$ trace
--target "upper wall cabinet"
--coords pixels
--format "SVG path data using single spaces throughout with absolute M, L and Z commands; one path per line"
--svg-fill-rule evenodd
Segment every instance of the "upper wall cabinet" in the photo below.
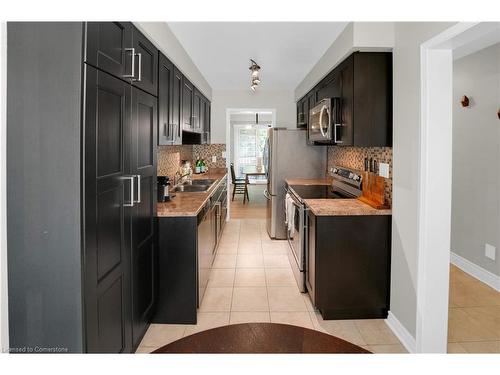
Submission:
M 336 145 L 345 146 L 374 147 L 392 147 L 392 53 L 382 52 L 355 52 L 342 62 L 307 94 L 297 102 L 297 128 L 307 126 L 308 116 L 300 113 L 309 112 L 321 99 L 339 97 L 341 105 L 340 118 L 341 124 L 338 128 L 341 133 L 337 135 L 343 142 Z
M 130 82 L 135 86 L 153 95 L 157 96 L 158 56 L 158 50 L 146 37 L 129 22 L 90 22 L 86 24 L 86 51 L 85 62 L 95 67 L 116 77 Z
M 183 79 L 182 100 L 182 126 L 183 130 L 190 131 L 194 131 L 193 116 L 194 87 L 188 79 L 184 77 Z
M 158 58 L 158 49 L 138 30 L 134 27 L 132 36 L 134 52 L 134 76 L 132 80 L 133 85 L 153 95 L 157 96 Z
M 132 31 L 132 24 L 128 22 L 89 22 L 85 24 L 86 26 L 86 51 L 85 62 L 119 78 L 128 80 L 133 78 L 131 60 L 133 56 Z
M 182 86 L 182 76 L 179 77 L 175 74 L 179 72 L 175 68 L 172 62 L 161 53 L 159 54 L 158 73 L 158 145 L 175 145 L 182 144 L 182 132 L 179 131 L 179 116 L 181 99 L 180 94 Z

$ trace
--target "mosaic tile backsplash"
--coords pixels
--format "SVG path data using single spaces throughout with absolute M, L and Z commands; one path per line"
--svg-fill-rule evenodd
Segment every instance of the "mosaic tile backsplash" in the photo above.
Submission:
M 157 174 L 160 176 L 167 176 L 173 179 L 181 164 L 182 160 L 193 160 L 193 151 L 191 145 L 184 145 L 180 146 L 159 146 L 157 154 Z
M 226 159 L 222 156 L 226 149 L 226 144 L 210 144 L 208 145 L 193 145 L 193 160 L 197 160 L 199 158 L 204 159 L 209 169 L 212 168 L 226 168 Z M 212 157 L 216 155 L 216 163 L 212 162 Z
M 190 160 L 193 166 L 195 161 L 199 158 L 204 159 L 207 164 L 208 168 L 226 168 L 226 159 L 222 157 L 222 153 L 225 152 L 226 148 L 225 144 L 212 144 L 208 145 L 197 145 L 167 146 L 158 146 L 157 163 L 157 175 L 168 176 L 172 179 L 180 167 L 182 160 Z M 212 156 L 216 156 L 217 160 L 214 164 L 212 161 Z
M 333 165 L 341 166 L 362 171 L 364 170 L 364 158 L 374 158 L 378 163 L 383 162 L 389 164 L 389 178 L 385 180 L 385 198 L 388 205 L 392 207 L 392 177 L 393 173 L 392 152 L 392 147 L 356 147 L 334 146 L 328 146 L 328 171 Z

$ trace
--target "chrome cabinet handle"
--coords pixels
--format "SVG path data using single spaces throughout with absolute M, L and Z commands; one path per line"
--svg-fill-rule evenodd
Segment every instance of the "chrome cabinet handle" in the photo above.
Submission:
M 131 74 L 129 75 L 123 75 L 124 78 L 134 78 L 135 76 L 135 57 L 136 53 L 135 52 L 135 48 L 127 48 L 123 49 L 127 52 L 130 51 L 131 53 L 132 60 L 131 63 Z
M 137 200 L 134 200 L 135 203 L 141 203 L 141 175 L 137 174 L 139 175 L 135 175 L 133 178 L 137 177 L 138 180 L 137 185 L 137 193 L 138 195 Z
M 135 200 L 134 199 L 134 176 L 123 176 L 122 179 L 131 181 L 130 182 L 130 203 L 124 203 L 123 206 L 126 207 L 133 207 L 134 205 Z
M 137 53 L 134 55 L 138 56 L 139 59 L 138 64 L 138 78 L 134 80 L 140 82 L 142 79 L 142 55 L 141 53 Z

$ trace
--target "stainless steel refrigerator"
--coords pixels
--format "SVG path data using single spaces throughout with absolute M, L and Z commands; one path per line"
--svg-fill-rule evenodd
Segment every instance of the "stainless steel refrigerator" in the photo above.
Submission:
M 264 193 L 267 199 L 267 230 L 270 237 L 277 239 L 287 239 L 285 224 L 285 179 L 290 178 L 320 178 L 324 177 L 327 171 L 327 148 L 324 146 L 312 146 L 307 144 L 306 139 L 307 130 L 303 129 L 270 128 L 269 130 L 263 157 L 266 170 L 267 180 L 267 186 Z

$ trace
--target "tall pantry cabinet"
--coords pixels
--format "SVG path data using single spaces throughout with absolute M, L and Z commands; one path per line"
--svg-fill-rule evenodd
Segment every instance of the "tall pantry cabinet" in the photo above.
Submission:
M 131 352 L 137 347 L 148 326 L 155 305 L 156 251 L 155 234 L 156 198 L 157 78 L 158 50 L 130 23 L 8 23 L 8 30 L 8 161 L 8 214 L 9 326 L 11 347 L 57 347 L 70 352 Z

